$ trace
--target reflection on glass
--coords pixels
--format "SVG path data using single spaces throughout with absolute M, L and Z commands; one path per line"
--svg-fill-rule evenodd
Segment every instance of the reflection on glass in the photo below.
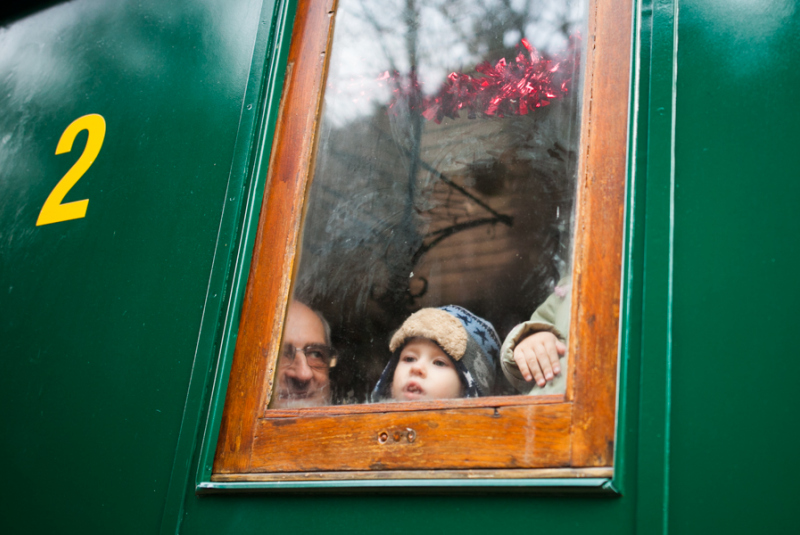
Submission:
M 579 124 L 581 32 L 585 24 L 585 1 L 414 0 L 384 1 L 340 0 L 338 10 L 314 175 L 304 225 L 301 259 L 283 341 L 296 351 L 277 370 L 278 396 L 304 398 L 302 405 L 530 393 L 538 390 L 512 362 L 501 372 L 498 353 L 505 337 L 547 300 L 542 326 L 560 345 L 568 330 L 570 254 Z M 336 364 L 314 378 L 305 349 L 309 343 L 335 346 L 338 356 Z M 303 307 L 317 319 L 315 340 L 289 339 L 294 311 Z M 442 395 L 434 396 L 415 374 L 448 376 Z M 330 324 L 330 335 L 318 336 L 322 317 Z M 290 376 L 292 368 L 303 368 L 308 382 Z M 545 393 L 563 387 L 563 381 L 550 381 Z M 566 359 L 561 357 L 561 375 L 565 377 Z

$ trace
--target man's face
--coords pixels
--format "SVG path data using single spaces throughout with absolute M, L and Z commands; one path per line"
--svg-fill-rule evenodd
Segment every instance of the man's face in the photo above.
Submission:
M 282 351 L 279 358 L 277 374 L 277 390 L 270 405 L 271 408 L 298 408 L 325 405 L 329 403 L 329 361 L 320 357 L 319 351 L 327 347 L 324 327 L 319 317 L 308 306 L 292 301 L 289 306 L 284 332 Z

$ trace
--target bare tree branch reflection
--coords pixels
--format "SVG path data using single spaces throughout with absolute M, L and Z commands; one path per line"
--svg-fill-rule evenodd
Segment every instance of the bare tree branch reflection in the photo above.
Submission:
M 385 363 L 388 336 L 410 312 L 424 306 L 460 303 L 493 322 L 501 334 L 524 317 L 546 297 L 569 264 L 577 146 L 578 93 L 527 116 L 446 120 L 439 124 L 430 123 L 419 113 L 424 91 L 435 91 L 450 71 L 473 69 L 478 63 L 513 56 L 519 37 L 526 36 L 545 49 L 566 45 L 568 35 L 578 30 L 584 15 L 573 2 L 492 0 L 398 0 L 378 3 L 367 0 L 341 1 L 338 17 L 315 172 L 307 206 L 301 261 L 295 284 L 295 295 L 323 312 L 333 327 L 334 341 L 343 355 L 333 375 L 336 403 L 363 401 Z M 386 70 L 402 71 L 401 78 L 420 81 L 392 104 L 400 108 L 387 113 L 393 87 L 379 89 L 376 78 Z

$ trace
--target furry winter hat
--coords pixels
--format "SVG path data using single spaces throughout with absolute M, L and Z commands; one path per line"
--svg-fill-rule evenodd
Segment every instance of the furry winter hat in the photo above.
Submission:
M 389 345 L 392 355 L 372 393 L 373 402 L 381 401 L 391 397 L 391 386 L 401 350 L 411 338 L 424 338 L 435 342 L 453 361 L 464 386 L 465 397 L 477 397 L 491 394 L 495 379 L 500 345 L 500 340 L 492 324 L 459 306 L 450 305 L 440 308 L 424 308 L 408 317 L 392 337 Z

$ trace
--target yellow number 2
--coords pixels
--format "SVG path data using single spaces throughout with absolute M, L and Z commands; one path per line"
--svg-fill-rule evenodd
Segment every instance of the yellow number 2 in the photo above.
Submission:
M 83 152 L 80 157 L 58 183 L 48 196 L 37 219 L 36 226 L 66 221 L 85 217 L 89 201 L 88 199 L 81 200 L 62 204 L 61 202 L 70 190 L 79 180 L 90 167 L 99 153 L 105 136 L 106 126 L 104 118 L 98 114 L 90 114 L 78 118 L 70 124 L 62 134 L 55 151 L 56 155 L 71 152 L 74 140 L 79 133 L 84 130 L 88 130 L 88 138 Z

